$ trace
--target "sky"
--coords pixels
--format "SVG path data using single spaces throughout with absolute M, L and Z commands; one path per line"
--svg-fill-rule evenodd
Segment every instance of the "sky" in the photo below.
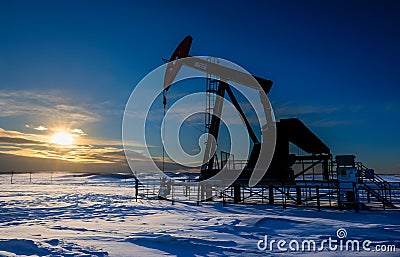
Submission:
M 40 1 L 0 1 L 0 172 L 56 170 L 87 171 L 118 171 L 127 169 L 121 145 L 121 133 L 123 112 L 131 92 L 143 77 L 163 63 L 162 58 L 168 58 L 179 42 L 187 35 L 194 37 L 190 54 L 215 56 L 235 62 L 257 76 L 273 80 L 274 84 L 269 95 L 277 120 L 281 118 L 298 117 L 329 146 L 333 154 L 353 154 L 361 161 L 378 172 L 400 172 L 400 137 L 398 131 L 400 124 L 400 34 L 399 1 L 153 1 Z M 73 139 L 73 145 L 63 145 L 53 136 L 63 132 Z M 139 166 L 143 147 L 137 144 L 135 155 Z M 178 88 L 170 94 L 183 95 L 192 91 Z M 197 142 L 189 133 L 182 132 L 185 139 Z M 155 151 L 156 157 L 160 157 L 160 151 Z

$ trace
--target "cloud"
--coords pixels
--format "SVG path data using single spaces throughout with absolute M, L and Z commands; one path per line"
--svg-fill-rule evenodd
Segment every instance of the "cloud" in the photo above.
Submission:
M 88 136 L 87 135 L 82 129 L 74 128 L 76 129 L 71 129 L 69 130 L 72 134 L 74 137 Z
M 37 144 L 41 144 L 45 142 L 49 142 L 49 137 L 47 137 L 43 135 L 38 135 L 34 134 L 24 133 L 18 131 L 12 130 L 6 130 L 2 128 L 0 128 L 0 137 L 4 138 L 8 138 L 10 141 L 12 138 L 16 139 L 20 139 L 29 140 L 29 142 Z
M 53 163 L 61 163 L 65 166 L 79 166 L 102 165 L 103 168 L 107 166 L 114 171 L 116 167 L 127 165 L 121 140 L 95 137 L 90 137 L 83 128 L 89 123 L 100 122 L 104 113 L 113 114 L 108 107 L 109 103 L 101 103 L 91 104 L 79 102 L 75 99 L 68 98 L 66 92 L 51 90 L 47 91 L 29 90 L 0 90 L 0 120 L 12 120 L 12 124 L 22 123 L 24 127 L 22 130 L 16 130 L 0 128 L 0 155 L 9 161 L 14 157 L 16 166 L 33 170 L 43 168 L 40 162 Z M 73 146 L 62 146 L 51 143 L 51 136 L 61 130 L 75 137 Z M 145 146 L 130 141 L 125 144 L 130 147 L 132 152 Z M 136 161 L 140 161 L 143 157 L 139 149 L 135 155 Z M 29 160 L 29 163 L 17 163 L 17 160 Z M 28 164 L 35 163 L 34 167 Z
M 22 138 L 16 138 L 4 137 L 0 137 L 0 144 L 40 144 L 40 142 L 26 139 Z
M 114 163 L 110 164 L 96 163 L 88 163 L 84 164 L 71 162 L 62 160 L 37 158 L 34 157 L 18 156 L 8 154 L 0 153 L 0 163 L 2 164 L 0 168 L 0 173 L 6 173 L 11 172 L 12 169 L 15 172 L 47 172 L 52 171 L 59 172 L 57 171 L 79 172 L 102 173 L 129 172 L 131 171 L 126 163 Z
M 0 152 L 21 156 L 43 158 L 66 160 L 76 162 L 107 163 L 115 162 L 123 160 L 119 157 L 117 158 L 114 153 L 120 151 L 117 147 L 105 145 L 108 141 L 102 142 L 102 145 L 94 145 L 79 144 L 68 147 L 62 147 L 50 143 L 50 135 L 42 135 L 24 133 L 17 131 L 7 130 L 0 128 L 0 145 L 13 146 L 13 148 L 0 150 Z M 97 141 L 101 143 L 101 140 Z M 120 142 L 119 146 L 121 146 Z
M 49 129 L 41 125 L 40 126 L 33 128 L 36 130 L 41 131 L 45 131 Z
M 77 139 L 77 144 L 66 147 L 50 143 L 50 135 L 40 134 L 32 134 L 0 128 L 0 154 L 5 154 L 8 156 L 23 157 L 30 158 L 29 160 L 37 159 L 46 160 L 62 161 L 62 163 L 73 163 L 83 165 L 95 164 L 110 165 L 110 168 L 115 166 L 126 164 L 125 154 L 123 149 L 121 140 L 112 140 L 93 138 Z M 131 149 L 127 151 L 131 160 L 141 163 L 144 159 L 141 149 L 138 150 L 139 145 L 132 142 L 128 142 Z M 84 131 L 80 129 L 71 129 L 76 133 L 84 134 Z M 28 163 L 25 167 L 35 171 L 35 167 L 29 167 Z M 18 166 L 21 167 L 20 163 Z
M 8 117 L 25 116 L 36 119 L 57 120 L 61 118 L 68 123 L 79 122 L 94 122 L 99 120 L 98 109 L 97 105 L 83 104 L 79 104 L 75 103 L 70 99 L 64 96 L 66 94 L 58 91 L 50 91 L 46 92 L 30 90 L 19 90 L 15 91 L 7 90 L 0 90 L 0 117 Z M 32 127 L 29 123 L 26 127 Z
M 82 129 L 72 129 L 71 132 L 74 133 L 81 134 L 85 134 L 86 135 Z

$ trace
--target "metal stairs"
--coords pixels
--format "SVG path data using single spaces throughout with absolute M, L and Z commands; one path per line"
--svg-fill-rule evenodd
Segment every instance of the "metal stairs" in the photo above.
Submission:
M 362 189 L 374 197 L 379 201 L 385 206 L 391 208 L 397 208 L 392 202 L 392 189 L 390 183 L 388 182 L 379 175 L 375 174 L 373 170 L 369 169 L 361 163 L 359 162 L 357 165 L 358 177 L 361 190 Z

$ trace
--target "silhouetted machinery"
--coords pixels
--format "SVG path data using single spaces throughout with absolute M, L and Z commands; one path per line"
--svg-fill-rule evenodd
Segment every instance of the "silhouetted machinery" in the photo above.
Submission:
M 396 208 L 392 201 L 392 190 L 397 190 L 398 186 L 390 183 L 360 162 L 355 162 L 355 155 L 339 155 L 334 162 L 329 147 L 325 144 L 308 128 L 297 118 L 280 119 L 276 124 L 269 112 L 270 106 L 267 96 L 272 86 L 272 81 L 251 75 L 247 73 L 221 65 L 212 58 L 189 57 L 189 52 L 192 42 L 192 37 L 188 36 L 181 42 L 172 55 L 168 63 L 164 79 L 164 95 L 163 104 L 166 105 L 166 93 L 177 76 L 183 65 L 207 74 L 206 97 L 206 113 L 205 126 L 208 133 L 205 152 L 198 180 L 208 180 L 196 187 L 197 203 L 201 200 L 212 199 L 214 192 L 220 195 L 225 203 L 225 199 L 233 199 L 234 204 L 255 197 L 251 200 L 268 200 L 268 204 L 274 204 L 275 195 L 279 198 L 285 209 L 287 199 L 294 201 L 296 205 L 306 204 L 315 200 L 319 211 L 322 200 L 325 205 L 332 206 L 332 201 L 336 196 L 338 208 L 353 208 L 366 207 L 364 194 L 369 205 L 374 197 L 378 203 L 382 203 L 383 207 Z M 216 152 L 221 122 L 220 118 L 225 97 L 228 97 L 240 116 L 251 140 L 249 155 L 246 160 L 234 160 L 232 153 L 221 151 L 220 161 Z M 264 113 L 267 120 L 260 122 L 260 133 L 256 132 L 245 113 L 240 98 L 231 86 L 232 82 L 257 90 Z M 228 172 L 242 171 L 239 176 L 234 176 L 234 182 L 222 188 L 216 179 L 209 179 L 223 172 L 222 168 L 238 161 L 240 168 L 228 168 Z M 276 125 L 274 129 L 275 148 L 273 154 L 268 154 L 262 142 L 268 142 L 268 127 L 271 123 Z M 172 182 L 164 180 L 161 185 L 159 194 L 164 197 L 170 193 Z M 268 159 L 269 166 L 259 166 L 260 160 Z M 299 152 L 293 153 L 290 145 L 296 145 Z M 185 184 L 186 192 L 194 191 L 189 185 Z
M 322 141 L 297 118 L 291 118 L 289 119 L 281 119 L 277 124 L 277 140 L 273 159 L 267 173 L 267 177 L 271 178 L 287 180 L 293 180 L 308 170 L 303 170 L 296 174 L 292 168 L 293 164 L 297 161 L 315 161 L 314 166 L 319 163 L 322 163 L 323 179 L 327 180 L 329 175 L 328 172 L 328 161 L 331 157 L 330 150 Z M 309 154 L 301 156 L 300 155 L 290 154 L 289 147 L 290 142 Z
M 268 94 L 272 86 L 272 81 L 254 76 L 261 88 L 257 88 L 251 85 L 249 75 L 217 64 L 209 61 L 194 57 L 189 60 L 182 63 L 173 61 L 183 58 L 188 57 L 192 41 L 192 37 L 188 36 L 179 45 L 170 58 L 164 80 L 164 90 L 168 90 L 183 64 L 197 70 L 215 75 L 220 78 L 228 73 L 228 78 L 218 80 L 214 93 L 221 98 L 216 98 L 214 111 L 208 129 L 208 133 L 212 135 L 216 139 L 218 139 L 220 120 L 217 116 L 220 116 L 222 101 L 218 99 L 224 98 L 226 93 L 243 120 L 252 143 L 252 147 L 249 157 L 241 174 L 236 183 L 247 183 L 250 178 L 258 159 L 264 157 L 260 153 L 261 143 L 245 115 L 231 87 L 226 81 L 232 81 L 255 89 L 260 91 L 261 104 L 265 104 L 263 97 Z M 299 176 L 303 174 L 318 164 L 322 164 L 322 171 L 323 179 L 328 180 L 329 176 L 328 171 L 328 162 L 331 157 L 330 150 L 322 141 L 297 118 L 292 118 L 288 119 L 282 119 L 276 123 L 276 142 L 275 151 L 270 165 L 262 180 L 294 181 Z M 201 168 L 201 179 L 206 179 L 212 177 L 220 171 L 222 165 L 215 165 L 216 159 L 214 155 L 216 148 L 216 143 L 209 140 L 206 145 L 205 162 Z M 312 165 L 297 172 L 292 168 L 295 162 L 312 161 Z M 290 144 L 293 144 L 309 155 L 296 155 L 290 153 Z M 218 74 L 214 74 L 216 70 L 224 71 Z

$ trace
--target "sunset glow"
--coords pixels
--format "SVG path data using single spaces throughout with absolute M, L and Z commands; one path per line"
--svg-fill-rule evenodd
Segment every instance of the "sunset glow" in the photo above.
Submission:
M 69 146 L 72 145 L 73 141 L 73 136 L 70 134 L 64 132 L 60 132 L 55 134 L 51 137 L 51 143 L 57 144 L 65 146 Z

